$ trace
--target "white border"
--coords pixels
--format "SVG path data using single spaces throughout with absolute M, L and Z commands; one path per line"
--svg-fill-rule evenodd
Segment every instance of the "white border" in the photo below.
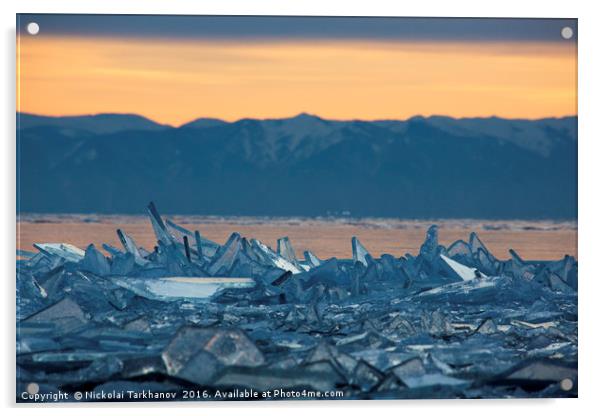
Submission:
M 598 43 L 602 36 L 599 9 L 594 2 L 556 1 L 529 2 L 522 0 L 508 0 L 493 2 L 464 0 L 395 2 L 378 0 L 358 1 L 347 0 L 263 1 L 239 0 L 230 1 L 156 0 L 90 0 L 83 2 L 64 0 L 25 0 L 9 2 L 0 3 L 3 27 L 2 84 L 1 117 L 4 134 L 2 140 L 1 195 L 5 196 L 2 206 L 2 243 L 0 257 L 3 271 L 2 369 L 0 391 L 3 406 L 11 407 L 7 413 L 15 413 L 14 396 L 14 338 L 15 180 L 15 13 L 122 13 L 145 14 L 232 14 L 385 16 L 436 16 L 497 17 L 552 17 L 579 18 L 579 273 L 581 282 L 579 290 L 579 351 L 580 355 L 579 384 L 579 399 L 562 400 L 412 401 L 230 403 L 126 404 L 93 405 L 84 409 L 81 405 L 47 406 L 41 410 L 46 415 L 63 414 L 103 414 L 109 409 L 144 408 L 145 415 L 163 415 L 175 411 L 196 414 L 215 413 L 252 415 L 269 413 L 298 414 L 335 412 L 356 415 L 376 412 L 390 414 L 405 413 L 459 415 L 504 415 L 529 412 L 549 415 L 586 414 L 595 412 L 599 401 L 602 371 L 600 365 L 602 328 L 600 306 L 602 299 L 601 271 L 594 266 L 600 259 L 599 249 L 601 230 L 602 199 L 600 190 L 602 143 L 600 111 L 600 75 L 602 71 Z M 31 406 L 17 406 L 28 411 L 33 410 Z

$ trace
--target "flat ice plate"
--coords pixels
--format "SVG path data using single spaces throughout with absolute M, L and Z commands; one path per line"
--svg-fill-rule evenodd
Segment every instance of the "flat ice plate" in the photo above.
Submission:
M 158 279 L 160 280 L 177 282 L 186 283 L 203 284 L 216 283 L 223 283 L 230 284 L 235 286 L 239 284 L 244 285 L 251 285 L 249 286 L 240 286 L 243 287 L 250 287 L 254 286 L 254 281 L 252 278 L 240 277 L 166 277 Z
M 256 284 L 252 278 L 234 277 L 170 277 L 153 279 L 147 278 L 125 277 L 114 277 L 112 280 L 118 285 L 130 290 L 140 296 L 152 299 L 161 300 L 174 300 L 186 298 L 199 299 L 207 299 L 220 290 L 232 288 L 247 288 L 252 287 Z

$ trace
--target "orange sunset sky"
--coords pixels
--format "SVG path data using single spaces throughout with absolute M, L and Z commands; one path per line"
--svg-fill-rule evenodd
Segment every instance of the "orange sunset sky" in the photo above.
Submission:
M 342 37 L 238 38 L 234 36 L 215 39 L 196 36 L 182 37 L 120 34 L 68 33 L 45 33 L 42 25 L 36 37 L 21 31 L 17 35 L 18 111 L 54 116 L 102 113 L 137 113 L 164 124 L 179 125 L 199 117 L 213 117 L 231 121 L 243 118 L 280 118 L 306 112 L 333 119 L 403 119 L 416 115 L 446 115 L 454 117 L 497 116 L 511 118 L 537 118 L 576 115 L 577 42 L 545 41 L 538 39 L 454 39 L 358 38 Z

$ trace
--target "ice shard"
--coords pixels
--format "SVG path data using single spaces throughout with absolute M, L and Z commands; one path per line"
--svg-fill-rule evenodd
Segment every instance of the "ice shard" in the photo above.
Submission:
M 368 251 L 361 243 L 358 238 L 354 236 L 352 239 L 352 250 L 353 260 L 361 263 L 365 266 L 368 266 L 368 261 L 372 259 Z
M 284 237 L 277 240 L 277 254 L 294 264 L 298 261 L 296 257 L 295 252 L 290 241 L 288 237 Z
M 52 321 L 56 319 L 67 318 L 73 318 L 83 322 L 87 321 L 85 314 L 77 303 L 72 299 L 66 296 L 65 298 L 53 305 L 43 310 L 28 318 L 28 322 L 33 322 Z
M 148 213 L 150 218 L 152 227 L 159 242 L 160 240 L 163 244 L 168 245 L 174 241 L 174 237 L 169 233 L 166 226 L 156 208 L 153 202 L 150 202 L 147 208 Z
M 305 252 L 304 250 L 304 257 L 306 261 L 310 266 L 315 267 L 319 266 L 322 262 L 317 256 L 307 249 Z
M 214 358 L 217 363 L 226 366 L 237 366 L 256 367 L 264 364 L 265 360 L 262 354 L 245 334 L 238 330 L 234 330 L 188 327 L 181 328 L 162 353 L 162 358 L 168 373 L 172 375 L 177 375 L 186 370 L 192 360 L 196 360 L 201 352 L 203 362 L 208 363 L 207 354 Z M 193 362 L 194 366 L 200 368 L 198 362 Z
M 291 272 L 295 274 L 305 271 L 300 267 L 296 265 L 292 262 L 281 256 L 275 252 L 267 246 L 258 240 L 252 238 L 251 245 L 257 254 L 263 257 L 264 261 L 280 269 Z
M 196 230 L 194 234 L 196 247 L 197 254 L 197 258 L 200 262 L 204 260 L 203 254 L 205 250 L 203 250 L 203 243 L 201 239 L 200 233 Z
M 432 225 L 427 231 L 426 238 L 424 242 L 420 248 L 420 254 L 428 259 L 428 260 L 433 261 L 436 257 L 439 252 L 438 233 L 438 225 Z
M 119 238 L 125 250 L 133 255 L 135 263 L 142 266 L 146 265 L 149 262 L 145 259 L 144 259 L 139 249 L 134 240 L 122 231 L 123 230 L 118 229 L 117 232 Z
M 233 233 L 228 240 L 214 255 L 208 269 L 212 275 L 222 274 L 226 275 L 233 265 L 236 258 L 241 249 L 241 236 L 237 233 Z
M 93 244 L 90 244 L 87 248 L 85 252 L 84 258 L 81 262 L 81 267 L 85 270 L 92 272 L 100 276 L 104 276 L 110 274 L 111 270 L 110 265 L 106 257 L 102 253 L 97 250 Z
M 67 243 L 35 243 L 33 246 L 48 256 L 53 256 L 72 262 L 77 262 L 82 261 L 85 255 L 85 252 L 79 248 Z
M 508 371 L 504 378 L 507 380 L 516 380 L 524 382 L 558 382 L 564 380 L 571 380 L 571 384 L 573 384 L 577 377 L 577 372 L 576 368 L 558 364 L 553 361 L 539 360 L 532 360 L 520 364 Z
M 480 272 L 475 268 L 468 267 L 458 262 L 453 260 L 442 254 L 440 256 L 450 267 L 462 280 L 467 281 L 471 280 L 475 278 L 488 277 Z
M 151 203 L 148 214 L 158 241 L 155 247 L 139 247 L 127 233 L 118 232 L 124 250 L 103 244 L 104 252 L 89 244 L 85 251 L 65 243 L 35 243 L 39 253 L 22 253 L 17 263 L 17 383 L 20 389 L 35 381 L 45 391 L 96 391 L 104 386 L 145 387 L 163 391 L 200 390 L 234 393 L 243 386 L 260 392 L 276 389 L 325 389 L 344 392 L 340 398 L 500 398 L 519 392 L 521 397 L 575 397 L 578 393 L 578 310 L 577 305 L 578 263 L 571 255 L 552 262 L 523 258 L 511 249 L 508 259 L 496 259 L 476 234 L 445 247 L 440 245 L 437 227 L 429 227 L 423 244 L 407 255 L 372 257 L 356 237 L 352 239 L 352 256 L 322 260 L 307 249 L 302 260 L 295 257 L 291 240 L 281 238 L 276 251 L 259 241 L 233 233 L 223 246 L 170 221 L 164 221 Z

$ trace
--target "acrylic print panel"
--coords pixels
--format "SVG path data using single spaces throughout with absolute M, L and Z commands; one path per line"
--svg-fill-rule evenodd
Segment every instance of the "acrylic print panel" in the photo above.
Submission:
M 17 192 L 17 402 L 359 399 L 577 397 L 577 144 L 576 73 L 577 21 L 573 19 L 480 19 L 75 15 L 18 15 Z

